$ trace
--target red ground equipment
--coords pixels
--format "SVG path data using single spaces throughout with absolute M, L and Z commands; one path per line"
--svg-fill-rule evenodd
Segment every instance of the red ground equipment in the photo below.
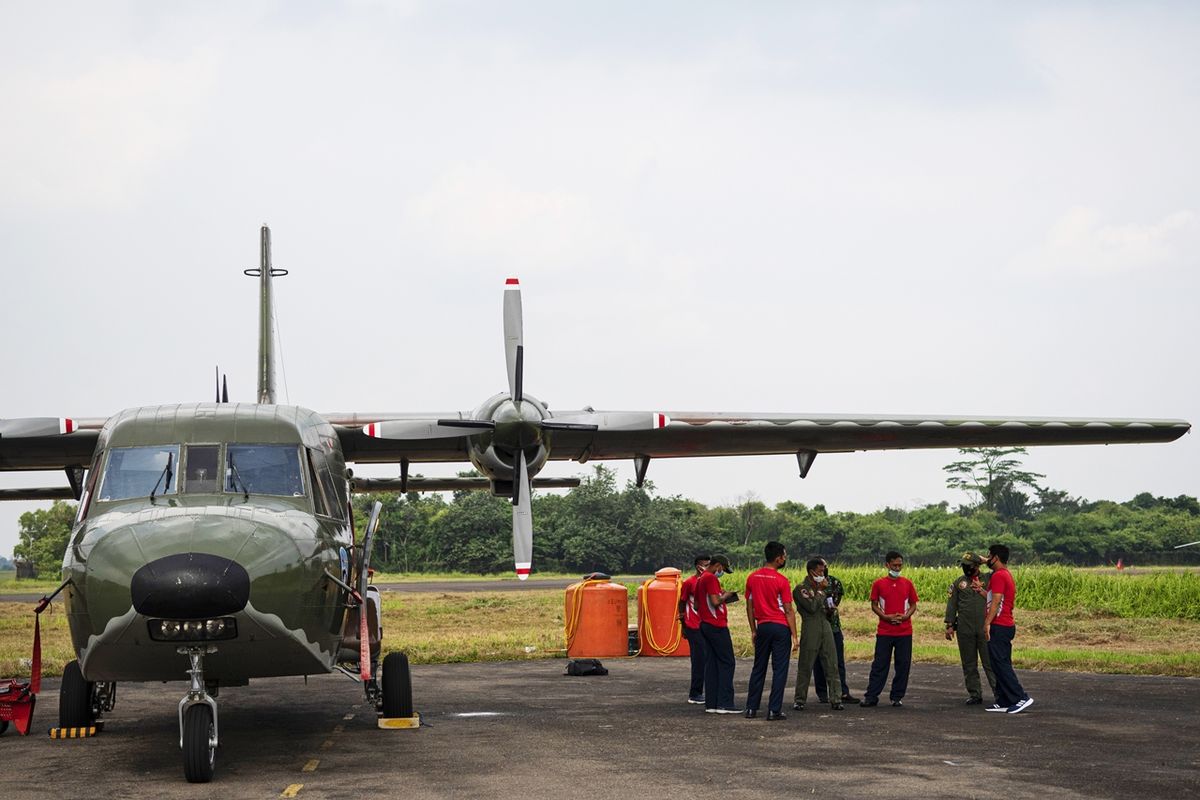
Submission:
M 31 679 L 27 682 L 12 680 L 0 682 L 0 733 L 3 733 L 11 722 L 20 735 L 28 735 L 36 702 L 36 696 L 40 690 L 41 666 L 40 625 L 40 615 L 62 588 L 61 586 L 51 596 L 42 598 L 35 609 L 35 632 L 31 668 Z

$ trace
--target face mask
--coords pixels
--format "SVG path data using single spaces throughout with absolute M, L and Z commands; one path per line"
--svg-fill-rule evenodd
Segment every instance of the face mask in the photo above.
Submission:
M 718 570 L 714 572 L 714 573 L 717 578 L 719 578 L 726 574 L 723 570 Z
M 787 560 L 785 559 L 779 564 L 779 569 L 781 569 L 785 568 L 787 564 Z
M 971 565 L 962 565 L 963 572 L 967 577 L 974 576 L 978 571 L 978 567 Z
M 899 578 L 902 573 L 898 570 L 889 570 L 888 575 L 892 578 Z
M 826 576 L 813 576 L 814 582 L 818 584 L 823 584 L 826 580 Z

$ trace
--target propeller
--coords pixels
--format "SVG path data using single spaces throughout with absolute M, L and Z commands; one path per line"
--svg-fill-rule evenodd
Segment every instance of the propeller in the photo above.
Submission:
M 513 506 L 513 547 L 515 570 L 519 580 L 523 581 L 527 579 L 531 570 L 533 529 L 530 481 L 524 452 L 519 450 L 517 462 L 517 472 L 514 483 Z
M 516 575 L 526 581 L 531 569 L 533 528 L 531 502 L 531 479 L 527 449 L 541 447 L 542 433 L 552 431 L 640 431 L 661 429 L 669 426 L 670 418 L 664 413 L 638 412 L 595 412 L 590 409 L 552 416 L 532 396 L 524 408 L 523 375 L 524 358 L 522 304 L 519 280 L 511 276 L 505 282 L 503 301 L 503 327 L 509 397 L 481 412 L 495 419 L 467 419 L 410 418 L 379 421 L 362 426 L 363 433 L 370 437 L 397 440 L 422 440 L 493 435 L 487 443 L 512 456 L 513 548 Z M 544 461 L 544 453 L 535 467 L 535 473 Z M 498 475 L 488 472 L 489 479 L 496 481 Z M 501 473 L 500 481 L 508 477 Z
M 495 424 L 491 420 L 415 418 L 411 419 L 383 421 L 365 425 L 362 429 L 364 434 L 370 437 L 397 440 L 416 440 L 450 438 L 474 435 L 484 430 L 494 430 Z
M 51 436 L 71 433 L 77 429 L 75 421 L 68 418 L 60 418 L 41 417 L 37 418 L 18 418 L 4 420 L 0 419 L 0 438 L 25 438 Z
M 506 280 L 503 305 L 503 319 L 507 373 L 510 397 L 518 405 L 523 399 L 523 319 L 520 287 L 518 278 L 511 277 Z

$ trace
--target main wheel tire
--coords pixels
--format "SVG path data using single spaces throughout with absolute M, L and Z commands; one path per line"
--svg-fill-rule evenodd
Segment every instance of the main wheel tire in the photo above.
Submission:
M 60 687 L 59 708 L 59 727 L 85 727 L 90 725 L 96 720 L 93 711 L 93 699 L 95 684 L 84 679 L 78 661 L 73 659 L 64 669 Z
M 414 713 L 413 709 L 411 675 L 407 654 L 400 652 L 390 653 L 384 658 L 382 680 L 383 708 L 383 717 L 390 718 L 412 717 Z
M 196 703 L 187 708 L 184 715 L 183 730 L 183 752 L 185 777 L 189 783 L 206 783 L 211 781 L 214 773 L 215 748 L 210 746 L 213 730 L 213 721 L 212 712 L 208 705 L 201 703 Z
M 9 722 L 5 720 L 0 720 L 0 735 L 2 735 L 6 732 L 9 725 Z

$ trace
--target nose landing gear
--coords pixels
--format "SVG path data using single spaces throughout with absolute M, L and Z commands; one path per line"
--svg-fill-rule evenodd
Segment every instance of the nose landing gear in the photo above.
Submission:
M 203 656 L 216 652 L 216 646 L 203 646 L 180 647 L 177 652 L 188 656 L 190 663 L 190 688 L 179 704 L 180 745 L 183 752 L 185 776 L 188 782 L 197 783 L 211 782 L 214 770 L 215 753 L 218 743 L 217 707 L 214 698 L 207 692 L 203 672 Z

